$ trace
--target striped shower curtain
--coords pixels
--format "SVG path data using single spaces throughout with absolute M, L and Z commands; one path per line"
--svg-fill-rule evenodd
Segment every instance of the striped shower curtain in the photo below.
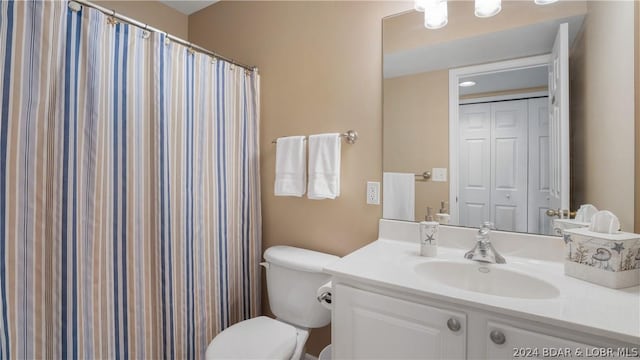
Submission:
M 153 358 L 202 358 L 210 340 L 222 329 L 240 320 L 259 314 L 260 216 L 258 132 L 259 74 L 190 50 L 169 40 L 166 36 L 112 21 L 107 15 L 85 7 L 79 12 L 70 11 L 65 1 L 0 1 L 0 336 L 0 359 Z

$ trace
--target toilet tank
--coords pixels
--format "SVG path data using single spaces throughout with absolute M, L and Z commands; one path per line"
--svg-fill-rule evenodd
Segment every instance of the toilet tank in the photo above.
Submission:
M 309 328 L 316 328 L 325 326 L 330 323 L 331 313 L 318 302 L 316 292 L 319 287 L 330 280 L 330 275 L 322 273 L 323 268 L 340 257 L 319 252 L 288 246 L 275 246 L 267 249 L 264 253 L 264 257 L 268 264 L 266 271 L 267 286 L 270 308 L 276 317 L 298 327 Z

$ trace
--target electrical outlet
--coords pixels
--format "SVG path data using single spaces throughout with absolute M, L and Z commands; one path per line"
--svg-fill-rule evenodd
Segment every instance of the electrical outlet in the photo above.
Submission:
M 446 182 L 447 180 L 447 168 L 433 168 L 432 171 L 432 181 L 437 182 Z
M 380 204 L 380 182 L 367 182 L 367 204 L 378 205 Z

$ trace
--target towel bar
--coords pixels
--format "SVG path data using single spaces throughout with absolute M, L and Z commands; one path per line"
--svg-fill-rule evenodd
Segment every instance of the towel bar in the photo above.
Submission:
M 348 144 L 355 144 L 359 137 L 357 131 L 353 130 L 348 130 L 347 132 L 340 134 L 340 137 L 345 139 Z M 273 139 L 271 143 L 277 143 L 277 139 Z M 306 136 L 304 140 L 308 140 Z
M 432 175 L 431 172 L 432 171 L 426 171 L 421 174 L 414 174 L 418 179 L 415 180 L 419 181 L 426 181 L 430 179 Z

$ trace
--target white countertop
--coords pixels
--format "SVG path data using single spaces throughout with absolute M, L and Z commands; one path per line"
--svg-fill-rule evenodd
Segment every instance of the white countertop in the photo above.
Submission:
M 634 344 L 640 344 L 640 286 L 623 289 L 611 289 L 573 278 L 564 275 L 564 264 L 560 262 L 530 259 L 504 254 L 508 264 L 489 265 L 524 272 L 533 277 L 549 282 L 560 290 L 560 295 L 552 299 L 529 299 L 504 297 L 468 291 L 429 281 L 419 275 L 414 269 L 416 265 L 436 259 L 463 259 L 464 250 L 455 248 L 438 247 L 438 258 L 419 257 L 419 244 L 410 242 L 380 239 L 346 256 L 325 268 L 325 272 L 343 279 L 350 279 L 376 286 L 460 305 L 540 322 L 554 326 L 558 326 Z

